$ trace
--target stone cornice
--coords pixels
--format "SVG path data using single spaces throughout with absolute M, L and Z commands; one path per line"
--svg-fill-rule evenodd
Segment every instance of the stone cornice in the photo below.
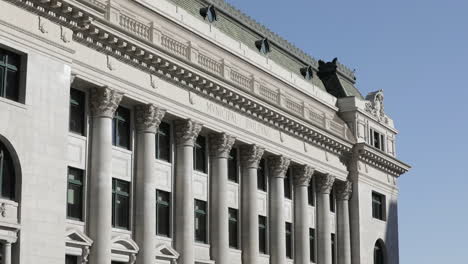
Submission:
M 378 150 L 364 143 L 359 143 L 355 146 L 358 156 L 359 154 L 359 160 L 372 165 L 382 170 L 387 172 L 393 176 L 398 177 L 402 174 L 406 173 L 411 167 L 408 165 L 381 151 Z

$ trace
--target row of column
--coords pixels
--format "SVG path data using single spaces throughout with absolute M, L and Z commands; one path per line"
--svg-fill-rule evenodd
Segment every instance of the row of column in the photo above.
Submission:
M 90 255 L 90 264 L 109 263 L 111 258 L 111 240 L 112 228 L 111 224 L 112 156 L 112 118 L 122 98 L 122 94 L 108 88 L 92 88 L 91 93 L 91 105 L 92 125 L 90 195 L 89 234 L 94 243 Z M 154 162 L 155 152 L 155 133 L 166 111 L 149 104 L 136 107 L 136 128 L 137 132 L 136 155 L 136 212 L 135 239 L 140 248 L 137 264 L 153 264 L 155 260 L 155 215 L 156 201 L 154 196 L 156 187 Z M 175 248 L 180 254 L 178 264 L 195 264 L 194 243 L 194 200 L 192 184 L 193 166 L 193 148 L 202 125 L 192 120 L 180 120 L 175 123 L 176 141 L 176 153 L 174 186 L 175 206 Z M 210 136 L 211 176 L 210 180 L 211 208 L 211 255 L 217 264 L 229 264 L 228 203 L 227 193 L 228 183 L 228 155 L 236 139 L 232 136 L 224 133 Z M 257 191 L 257 169 L 264 152 L 263 148 L 256 145 L 241 146 L 242 179 L 241 184 L 242 263 L 247 264 L 257 264 L 259 259 L 259 245 Z M 291 161 L 283 156 L 269 157 L 270 173 L 270 264 L 286 264 L 284 193 L 284 178 Z M 303 264 L 310 263 L 308 199 L 307 187 L 314 172 L 313 168 L 307 165 L 295 166 L 293 179 L 295 183 L 294 200 L 295 247 L 294 256 L 295 263 Z M 317 220 L 318 264 L 332 264 L 331 239 L 331 226 L 329 196 L 335 177 L 328 175 L 321 175 L 316 177 L 317 191 Z M 337 193 L 337 218 L 338 264 L 351 264 L 348 202 L 351 191 L 351 182 L 335 182 Z

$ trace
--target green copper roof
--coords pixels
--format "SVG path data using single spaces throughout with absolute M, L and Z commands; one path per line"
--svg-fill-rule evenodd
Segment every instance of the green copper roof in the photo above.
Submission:
M 267 54 L 269 58 L 279 65 L 290 71 L 300 75 L 300 68 L 310 65 L 314 68 L 314 75 L 311 81 L 316 86 L 325 91 L 327 91 L 323 83 L 317 75 L 318 68 L 318 64 L 317 60 L 307 54 L 251 18 L 223 0 L 170 0 L 195 16 L 202 20 L 204 19 L 200 14 L 200 8 L 213 4 L 217 11 L 217 20 L 212 24 L 228 36 L 241 42 L 253 50 L 258 50 L 255 46 L 255 41 L 266 37 L 270 40 L 271 52 Z M 342 83 L 343 91 L 346 96 L 355 96 L 363 98 L 354 85 L 355 76 L 352 70 L 337 62 L 337 72 L 340 77 L 340 82 Z

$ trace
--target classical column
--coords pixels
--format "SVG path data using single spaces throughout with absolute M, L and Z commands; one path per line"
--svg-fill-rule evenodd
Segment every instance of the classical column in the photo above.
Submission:
M 164 115 L 165 111 L 151 104 L 145 105 L 137 105 L 135 109 L 135 121 L 137 134 L 136 155 L 136 168 L 135 183 L 136 187 L 135 200 L 135 209 L 136 214 L 135 221 L 135 239 L 140 248 L 137 264 L 153 264 L 155 260 L 155 251 L 156 243 L 155 239 L 156 231 L 156 199 L 155 195 L 156 191 L 155 158 L 155 134 Z
M 223 264 L 229 262 L 229 255 L 228 212 L 228 202 L 227 198 L 228 188 L 228 159 L 230 151 L 235 141 L 235 138 L 224 133 L 222 134 L 215 134 L 210 137 L 210 145 L 211 167 L 210 175 L 211 209 L 210 215 L 211 237 L 211 252 L 213 260 L 217 263 Z
M 308 187 L 314 170 L 311 166 L 305 165 L 300 166 L 294 166 L 293 170 L 294 190 L 294 243 L 295 247 L 294 254 L 294 264 L 310 264 L 310 249 L 309 226 L 308 199 Z
M 317 263 L 324 264 L 332 264 L 331 236 L 332 231 L 331 229 L 330 206 L 330 200 L 329 196 L 334 183 L 335 177 L 328 174 L 322 175 L 316 177 L 317 206 L 316 210 L 317 220 L 317 239 L 318 243 L 317 248 Z
M 241 147 L 242 176 L 241 183 L 241 217 L 242 215 L 241 223 L 242 229 L 241 227 L 242 263 L 245 264 L 255 264 L 259 263 L 258 259 L 259 253 L 259 231 L 257 200 L 258 200 L 257 193 L 257 171 L 261 157 L 263 156 L 264 148 L 255 145 Z
M 192 186 L 193 176 L 193 150 L 196 139 L 202 128 L 201 124 L 189 119 L 176 121 L 175 127 L 176 133 L 176 148 L 175 191 L 175 248 L 180 254 L 178 264 L 194 264 L 194 199 Z
M 338 264 L 351 264 L 351 249 L 350 226 L 349 211 L 348 202 L 351 196 L 352 192 L 352 183 L 349 181 L 338 181 L 335 185 L 335 189 L 337 204 L 337 238 L 338 260 Z
M 284 179 L 291 160 L 282 156 L 277 156 L 275 157 L 270 157 L 268 163 L 270 170 L 270 264 L 286 264 L 286 241 L 284 207 Z
M 11 264 L 11 249 L 12 245 L 11 242 L 5 242 L 3 245 L 4 249 L 3 250 L 3 264 Z
M 99 88 L 92 88 L 90 91 L 90 108 L 92 117 L 92 126 L 91 149 L 89 186 L 90 190 L 89 227 L 89 236 L 94 242 L 90 254 L 90 264 L 95 264 L 110 263 L 111 259 L 112 207 L 112 119 L 117 108 L 122 98 L 123 94 L 114 90 L 104 87 Z

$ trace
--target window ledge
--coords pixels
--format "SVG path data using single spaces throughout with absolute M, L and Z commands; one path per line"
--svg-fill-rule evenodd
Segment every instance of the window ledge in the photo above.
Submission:
M 155 158 L 155 162 L 160 165 L 171 167 L 172 165 L 173 164 L 167 161 L 163 160 L 162 160 Z
M 124 148 L 122 147 L 114 146 L 114 145 L 112 146 L 113 150 L 127 154 L 132 154 L 132 151 Z
M 210 244 L 206 244 L 202 242 L 194 242 L 195 246 L 197 246 L 207 248 L 209 249 L 210 248 Z
M 84 227 L 85 225 L 84 221 L 83 221 L 72 219 L 67 218 L 66 220 L 66 224 L 75 225 L 81 226 Z
M 80 140 L 86 140 L 87 138 L 86 136 L 80 135 L 80 134 L 69 131 L 68 134 L 71 137 L 76 138 Z
M 157 240 L 159 241 L 171 243 L 172 242 L 172 238 L 163 236 L 156 235 Z
M 122 234 L 131 235 L 132 233 L 132 231 L 130 230 L 122 229 L 114 227 L 112 229 L 113 234 L 114 233 Z
M 18 207 L 18 203 L 15 201 L 3 198 L 0 198 L 0 203 L 6 203 L 4 204 L 12 206 L 14 207 Z
M 18 102 L 2 97 L 0 97 L 0 102 L 1 102 L 17 107 L 22 109 L 27 110 L 28 108 L 25 104 Z

